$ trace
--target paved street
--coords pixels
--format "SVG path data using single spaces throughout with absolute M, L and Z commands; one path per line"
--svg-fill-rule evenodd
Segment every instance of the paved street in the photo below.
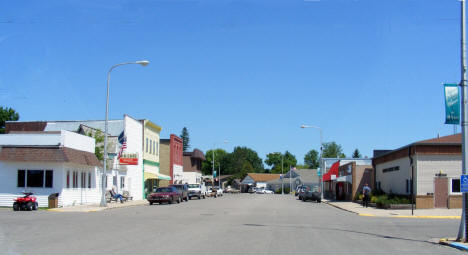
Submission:
M 462 254 L 462 251 L 428 242 L 433 238 L 455 236 L 459 221 L 455 220 L 364 217 L 341 210 L 325 204 L 298 201 L 290 196 L 272 195 L 240 194 L 202 200 L 172 205 L 147 205 L 85 213 L 40 211 L 34 212 L 14 212 L 9 209 L 0 209 L 0 253 L 5 254 L 190 254 L 376 254 Z

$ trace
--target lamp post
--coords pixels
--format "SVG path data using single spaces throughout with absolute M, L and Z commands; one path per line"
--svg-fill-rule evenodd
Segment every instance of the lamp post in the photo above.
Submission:
M 305 125 L 301 125 L 301 128 L 314 128 L 319 130 L 320 132 L 320 159 L 319 163 L 320 171 L 321 192 L 321 196 L 322 200 L 324 196 L 323 193 L 324 193 L 323 186 L 323 178 L 324 170 L 326 169 L 320 169 L 322 168 L 321 163 L 322 163 L 323 147 L 323 129 L 317 126 Z
M 148 65 L 150 61 L 144 60 L 140 60 L 142 61 L 128 62 L 120 63 L 112 66 L 109 70 L 108 72 L 107 79 L 107 87 L 106 102 L 105 121 L 104 144 L 104 152 L 103 159 L 104 157 L 103 170 L 101 183 L 102 185 L 102 194 L 100 206 L 102 207 L 106 207 L 107 205 L 106 196 L 105 198 L 106 190 L 106 177 L 107 160 L 108 156 L 107 154 L 108 132 L 108 119 L 109 97 L 109 86 L 111 73 L 113 69 L 119 66 L 131 64 L 138 64 L 144 66 Z
M 212 188 L 214 188 L 215 181 L 214 177 L 215 167 L 215 156 L 214 151 L 216 147 L 216 143 L 214 143 L 212 153 Z M 220 161 L 219 163 L 219 171 L 218 175 L 219 181 L 219 186 L 221 189 L 221 181 L 219 175 L 220 177 Z M 230 141 L 227 140 L 224 140 L 223 143 L 226 144 Z

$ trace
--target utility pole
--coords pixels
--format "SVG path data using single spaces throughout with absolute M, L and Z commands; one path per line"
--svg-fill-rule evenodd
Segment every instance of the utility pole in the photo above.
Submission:
M 281 177 L 282 181 L 282 195 L 284 195 L 284 182 L 283 167 L 283 161 L 284 155 L 282 155 L 281 167 L 282 171 L 282 179 Z
M 467 135 L 468 129 L 468 91 L 466 81 L 466 48 L 465 44 L 466 36 L 465 27 L 466 17 L 465 4 L 465 0 L 460 0 L 461 4 L 461 80 L 460 84 L 461 88 L 462 116 L 461 115 L 462 147 L 462 174 L 465 175 L 466 173 L 466 165 L 468 160 L 468 156 L 466 146 L 468 143 L 468 139 Z M 464 241 L 468 241 L 468 233 L 467 229 L 468 223 L 468 215 L 466 209 L 468 203 L 467 198 L 468 200 L 467 193 L 463 193 L 463 207 L 461 220 L 457 240 L 462 240 L 464 236 Z

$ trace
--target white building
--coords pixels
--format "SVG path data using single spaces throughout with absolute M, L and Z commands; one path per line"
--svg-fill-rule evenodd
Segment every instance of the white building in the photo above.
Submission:
M 449 208 L 461 208 L 462 202 L 460 190 L 460 176 L 462 172 L 462 157 L 461 134 L 447 136 L 416 142 L 394 150 L 388 151 L 375 151 L 373 161 L 375 172 L 376 188 L 382 190 L 387 193 L 391 193 L 403 195 L 412 195 L 411 187 L 413 186 L 416 208 L 432 208 L 436 207 Z
M 144 199 L 144 194 L 143 189 L 144 185 L 143 180 L 143 121 L 135 119 L 125 114 L 123 119 L 113 120 L 108 120 L 108 129 L 109 141 L 114 141 L 114 143 L 109 143 L 108 150 L 109 159 L 107 169 L 107 174 L 106 189 L 109 190 L 113 187 L 116 187 L 118 192 L 128 191 L 135 201 Z M 27 131 L 57 131 L 64 130 L 86 134 L 83 126 L 101 131 L 105 131 L 105 121 L 101 120 L 85 120 L 83 121 L 45 121 L 23 122 L 6 122 L 6 132 Z M 128 155 L 136 159 L 129 164 L 124 164 L 116 157 L 121 149 L 124 139 L 127 147 L 123 152 Z
M 88 204 L 99 203 L 101 198 L 100 177 L 102 173 L 99 169 L 100 163 L 94 154 L 95 142 L 94 138 L 62 130 L 63 131 L 15 133 L 0 135 L 0 206 L 12 206 L 14 198 L 22 196 L 22 192 L 33 192 L 37 199 L 40 208 L 48 206 L 48 196 L 53 193 L 59 193 L 59 206 L 66 206 L 80 204 Z

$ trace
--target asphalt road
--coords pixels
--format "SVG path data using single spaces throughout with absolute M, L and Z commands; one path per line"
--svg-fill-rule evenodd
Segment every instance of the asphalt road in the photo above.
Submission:
M 33 212 L 14 212 L 9 209 L 0 209 L 0 254 L 124 254 L 128 255 L 149 254 L 237 254 L 391 254 L 462 254 L 461 251 L 429 242 L 433 238 L 456 236 L 459 220 L 380 218 L 358 216 L 327 205 L 299 201 L 288 195 L 233 194 L 218 198 L 210 198 L 169 205 L 138 206 L 88 213 L 72 213 L 41 211 Z

